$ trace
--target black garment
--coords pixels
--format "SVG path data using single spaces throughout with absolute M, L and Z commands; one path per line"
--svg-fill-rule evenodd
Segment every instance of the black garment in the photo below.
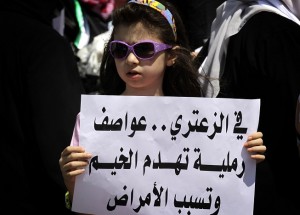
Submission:
M 69 145 L 77 114 L 80 110 L 80 96 L 83 89 L 72 50 L 68 42 L 51 27 L 51 19 L 54 7 L 50 7 L 56 0 L 43 1 L 37 0 L 10 0 L 2 2 L 0 9 L 0 23 L 2 30 L 0 36 L 1 45 L 0 64 L 0 99 L 1 141 L 0 162 L 2 174 L 1 178 L 1 191 L 2 197 L 0 203 L 1 210 L 9 214 L 70 214 L 71 212 L 65 208 L 64 200 L 65 188 L 59 166 L 60 155 L 64 148 Z M 44 7 L 47 2 L 49 7 Z M 43 7 L 39 8 L 41 3 Z
M 226 0 L 183 0 L 185 1 L 179 0 L 170 0 L 171 3 L 175 5 L 179 12 L 182 18 L 185 25 L 190 43 L 191 49 L 196 49 L 204 45 L 205 42 L 209 37 L 211 25 L 216 15 L 216 10 L 218 6 L 222 4 Z
M 260 98 L 261 102 L 260 118 L 259 123 L 258 130 L 263 132 L 264 143 L 267 147 L 266 156 L 266 160 L 257 165 L 255 194 L 254 215 L 263 215 L 286 214 L 295 215 L 300 213 L 299 199 L 300 197 L 300 159 L 297 147 L 297 135 L 295 125 L 295 112 L 297 99 L 300 92 L 300 26 L 293 22 L 281 16 L 268 12 L 261 12 L 252 17 L 236 35 L 231 37 L 228 45 L 226 62 L 224 74 L 221 81 L 221 92 L 219 97 L 227 97 L 253 99 Z

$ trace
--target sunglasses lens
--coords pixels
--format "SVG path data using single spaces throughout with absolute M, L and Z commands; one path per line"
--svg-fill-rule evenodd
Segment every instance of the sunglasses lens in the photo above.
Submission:
M 141 43 L 139 43 L 134 46 L 134 51 L 137 56 L 141 58 L 150 58 L 155 54 L 155 50 L 154 45 L 153 43 L 145 42 Z
M 115 43 L 111 43 L 110 50 L 111 50 L 111 54 L 112 54 L 114 58 L 123 58 L 127 55 L 128 49 L 128 47 L 124 44 L 117 42 L 113 42 Z

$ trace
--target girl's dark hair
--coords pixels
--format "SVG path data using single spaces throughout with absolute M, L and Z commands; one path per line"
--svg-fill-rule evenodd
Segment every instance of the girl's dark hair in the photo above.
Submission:
M 203 96 L 201 85 L 200 76 L 198 72 L 198 68 L 195 66 L 189 45 L 185 28 L 179 15 L 174 6 L 164 0 L 159 0 L 173 15 L 175 22 L 177 34 L 177 38 L 176 39 L 171 27 L 166 18 L 154 9 L 148 6 L 135 3 L 127 3 L 122 7 L 114 11 L 112 18 L 112 23 L 115 30 L 120 24 L 129 26 L 140 22 L 152 33 L 158 36 L 162 42 L 173 46 L 180 46 L 177 48 L 168 50 L 169 54 L 176 56 L 176 59 L 174 65 L 166 68 L 163 83 L 163 91 L 165 96 L 173 96 L 198 97 Z M 110 54 L 108 45 L 114 38 L 114 30 L 110 39 L 105 47 L 100 70 L 100 94 L 113 95 L 120 95 L 125 89 L 125 84 L 118 75 L 114 60 Z

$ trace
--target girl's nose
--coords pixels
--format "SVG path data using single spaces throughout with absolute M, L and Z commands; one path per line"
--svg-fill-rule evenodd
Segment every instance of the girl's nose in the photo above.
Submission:
M 134 52 L 130 52 L 127 57 L 126 60 L 127 63 L 130 64 L 138 64 L 139 63 L 139 59 L 132 53 Z

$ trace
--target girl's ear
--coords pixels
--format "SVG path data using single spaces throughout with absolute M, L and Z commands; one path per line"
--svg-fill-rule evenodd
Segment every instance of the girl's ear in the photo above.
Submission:
M 174 53 L 175 52 L 170 51 L 172 52 L 168 54 L 167 59 L 167 66 L 171 66 L 174 65 L 177 57 Z M 174 50 L 179 48 L 179 46 L 175 46 L 171 49 Z

